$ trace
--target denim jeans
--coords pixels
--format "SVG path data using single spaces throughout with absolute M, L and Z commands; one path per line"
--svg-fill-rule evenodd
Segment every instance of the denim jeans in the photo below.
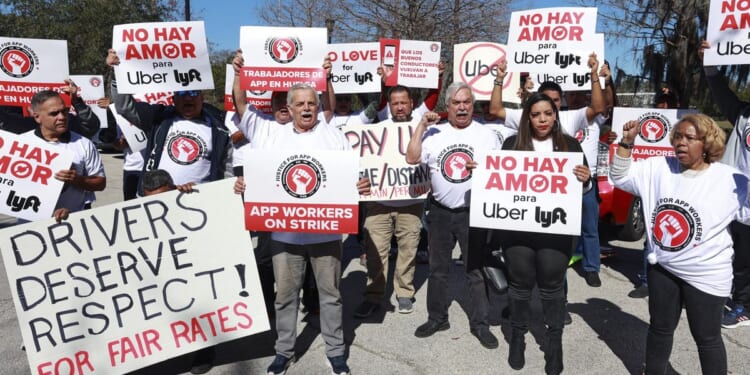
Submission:
M 585 272 L 600 272 L 600 250 L 598 226 L 599 206 L 596 188 L 592 188 L 587 192 L 583 194 L 582 201 L 581 235 L 579 238 L 575 254 L 580 254 L 583 256 L 582 261 L 582 267 Z

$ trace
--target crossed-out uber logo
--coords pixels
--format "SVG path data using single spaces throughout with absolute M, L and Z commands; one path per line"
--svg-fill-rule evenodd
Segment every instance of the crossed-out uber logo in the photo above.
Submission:
M 295 60 L 298 55 L 302 52 L 302 44 L 298 37 L 271 37 L 266 40 L 265 45 L 265 52 L 275 61 L 282 64 L 290 63 Z
M 670 131 L 671 125 L 668 119 L 660 113 L 656 112 L 649 112 L 642 115 L 638 118 L 639 126 L 638 136 L 646 142 L 651 143 L 657 143 L 666 137 Z
M 464 144 L 450 145 L 442 151 L 438 156 L 437 160 L 441 173 L 446 180 L 452 183 L 461 183 L 467 181 L 471 178 L 471 174 L 465 165 L 473 159 L 473 153 L 469 145 Z
M 16 42 L 8 42 L 0 45 L 0 69 L 6 74 L 15 78 L 23 78 L 31 74 L 36 66 L 39 64 L 39 59 L 35 52 L 28 46 L 24 44 Z
M 695 209 L 686 202 L 678 199 L 664 198 L 659 201 L 659 203 L 652 216 L 652 220 L 654 227 L 652 238 L 655 242 L 663 251 L 676 252 L 683 250 L 693 241 L 699 241 L 702 236 L 702 225 L 700 217 Z
M 277 187 L 279 183 L 287 193 L 292 196 L 298 198 L 307 198 L 313 196 L 327 180 L 325 171 L 321 163 L 316 159 L 308 155 L 295 155 L 288 158 L 278 166 L 276 177 Z

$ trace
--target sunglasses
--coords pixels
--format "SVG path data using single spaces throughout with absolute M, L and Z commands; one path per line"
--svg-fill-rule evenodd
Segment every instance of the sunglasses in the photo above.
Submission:
M 197 97 L 200 95 L 200 91 L 192 90 L 190 91 L 178 91 L 174 92 L 174 96 L 183 97 L 187 96 L 192 97 Z

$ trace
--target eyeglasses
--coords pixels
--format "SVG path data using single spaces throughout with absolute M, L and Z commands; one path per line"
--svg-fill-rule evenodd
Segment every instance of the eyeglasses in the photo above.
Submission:
M 704 137 L 698 137 L 695 135 L 684 134 L 677 132 L 676 131 L 673 135 L 673 141 L 681 141 L 683 138 L 687 140 L 688 143 L 694 143 L 700 141 L 704 141 Z
M 192 91 L 176 91 L 174 92 L 174 96 L 183 97 L 188 96 L 193 97 L 197 97 L 200 95 L 200 91 L 194 90 L 190 90 Z

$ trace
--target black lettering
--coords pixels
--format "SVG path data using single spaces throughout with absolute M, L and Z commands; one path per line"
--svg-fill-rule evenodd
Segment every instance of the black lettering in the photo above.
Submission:
M 100 291 L 103 292 L 113 289 L 118 286 L 116 283 L 110 284 L 105 284 L 104 277 L 108 275 L 112 274 L 112 272 L 109 268 L 102 270 L 100 267 L 100 263 L 105 262 L 103 261 L 111 260 L 111 256 L 107 255 L 107 256 L 98 257 L 93 259 L 94 268 L 96 272 L 96 277 L 99 283 Z
M 83 317 L 88 318 L 101 320 L 103 321 L 103 325 L 101 329 L 97 331 L 91 328 L 87 328 L 87 332 L 92 335 L 97 335 L 103 333 L 108 328 L 109 324 L 109 319 L 106 314 L 89 312 L 89 308 L 96 308 L 103 311 L 105 306 L 95 302 L 90 302 L 83 305 L 81 313 Z
M 112 301 L 114 306 L 114 310 L 119 328 L 121 328 L 124 326 L 122 322 L 122 314 L 129 310 L 133 307 L 133 300 L 128 294 L 122 293 L 116 295 L 112 297 Z M 124 300 L 125 305 L 121 305 L 121 300 Z
M 49 227 L 48 230 L 49 237 L 52 244 L 53 249 L 57 257 L 60 257 L 60 253 L 58 245 L 64 242 L 69 242 L 78 254 L 82 253 L 82 249 L 75 243 L 71 237 L 73 232 L 71 224 L 67 222 L 61 222 L 56 224 Z M 59 238 L 56 232 L 56 228 L 63 228 L 67 230 Z
M 19 301 L 21 304 L 23 311 L 28 311 L 36 306 L 40 303 L 45 299 L 47 294 L 44 282 L 40 279 L 36 277 L 32 276 L 27 276 L 16 279 L 16 286 L 17 294 L 19 297 Z M 43 293 L 39 299 L 30 303 L 29 302 L 28 298 L 31 293 L 25 292 L 29 289 L 25 289 L 24 286 L 29 282 L 33 282 L 37 283 L 40 287 L 40 289 Z
M 172 283 L 179 282 L 183 284 L 187 284 L 186 280 L 179 278 L 171 279 L 164 283 L 164 286 L 162 290 L 162 295 L 164 304 L 171 312 L 175 313 L 184 311 L 192 307 L 195 301 L 193 297 L 190 298 L 190 302 L 182 308 L 177 308 L 173 307 L 167 295 L 179 296 L 188 294 L 184 293 L 176 293 L 168 294 L 167 291 L 168 288 Z
M 139 247 L 138 250 L 144 260 L 152 272 L 154 276 L 158 276 L 160 268 L 162 258 L 163 242 L 159 242 L 158 247 L 156 259 L 156 263 L 155 266 L 146 253 L 143 247 Z
M 72 337 L 68 337 L 65 329 L 69 327 L 75 327 L 81 324 L 76 320 L 68 323 L 63 323 L 62 316 L 76 313 L 78 311 L 75 309 L 69 309 L 61 311 L 56 314 L 56 318 L 58 327 L 59 327 L 60 337 L 63 343 L 66 343 L 85 338 L 84 335 L 80 334 Z
M 129 220 L 128 217 L 128 211 L 131 210 L 137 209 L 141 207 L 140 205 L 133 205 L 135 206 L 130 206 L 122 208 L 123 215 L 123 219 L 125 224 L 127 234 L 129 239 L 131 243 L 135 243 L 139 241 L 146 240 L 148 239 L 148 237 L 144 237 L 136 239 L 133 238 L 133 233 L 131 230 L 131 224 L 137 223 L 137 219 Z
M 142 313 L 145 320 L 148 320 L 162 315 L 162 312 L 157 312 L 150 315 L 147 311 L 147 306 L 156 302 L 158 300 L 151 298 L 153 299 L 145 299 L 144 292 L 153 289 L 157 288 L 157 284 L 153 284 L 148 286 L 144 287 L 138 289 L 138 293 L 139 297 L 141 303 L 140 304 Z
M 49 293 L 50 301 L 53 305 L 58 302 L 64 301 L 69 298 L 66 296 L 62 298 L 56 298 L 54 291 L 55 287 L 60 286 L 65 284 L 65 281 L 53 282 L 50 277 L 52 275 L 63 272 L 61 268 L 57 268 L 47 272 L 44 275 L 45 280 L 47 288 Z
M 195 274 L 196 277 L 205 275 L 209 275 L 211 289 L 212 291 L 213 299 L 217 298 L 215 282 L 214 278 L 214 274 L 220 272 L 224 272 L 224 267 L 216 269 L 210 270 L 208 270 L 203 272 L 199 272 Z
M 36 352 L 41 351 L 40 342 L 40 338 L 46 337 L 50 344 L 51 344 L 54 348 L 57 344 L 51 333 L 53 325 L 46 318 L 42 317 L 38 317 L 33 319 L 29 321 L 29 326 L 34 344 Z M 38 322 L 39 324 L 43 324 L 47 327 L 39 327 L 39 331 L 37 326 Z M 47 328 L 43 331 L 41 330 Z
M 157 221 L 162 221 L 173 236 L 175 233 L 172 227 L 166 219 L 168 208 L 163 202 L 159 201 L 150 201 L 143 205 L 150 224 L 153 235 L 155 239 L 159 239 L 158 233 L 154 224 Z M 156 205 L 161 208 L 161 212 L 156 217 L 152 212 L 150 207 Z
M 109 236 L 97 218 L 92 214 L 91 219 L 96 225 L 107 241 L 109 246 L 114 245 L 117 235 L 118 230 L 117 230 L 119 219 L 119 209 L 115 209 L 113 218 L 112 227 L 111 231 Z
M 139 281 L 143 281 L 143 278 L 136 266 L 137 266 L 137 258 L 133 255 L 129 253 L 125 252 L 118 252 L 117 255 L 118 263 L 120 267 L 120 271 L 123 282 L 126 286 L 128 284 L 127 271 L 133 271 Z
M 88 271 L 89 267 L 83 263 L 76 262 L 69 265 L 66 270 L 68 274 L 73 280 L 80 281 L 89 287 L 89 291 L 86 293 L 82 293 L 78 286 L 74 288 L 74 295 L 79 298 L 84 298 L 89 296 L 93 294 L 95 290 L 95 284 L 86 278 L 81 276 L 76 275 L 73 271 L 74 268 L 82 268 Z
M 199 225 L 191 227 L 183 221 L 181 224 L 183 227 L 191 231 L 197 231 L 201 229 L 206 225 L 207 221 L 207 214 L 202 210 L 197 208 L 193 208 L 186 206 L 182 203 L 182 199 L 185 194 L 181 192 L 177 197 L 176 202 L 179 207 L 184 209 L 188 211 L 194 211 L 199 213 L 202 217 L 201 222 Z
M 25 231 L 15 235 L 10 238 L 14 255 L 15 261 L 18 266 L 23 266 L 32 264 L 35 262 L 45 254 L 47 249 L 47 245 L 45 241 L 43 236 L 39 233 L 34 231 Z M 28 260 L 24 260 L 20 251 L 21 250 L 28 251 L 31 247 L 25 240 L 20 247 L 18 239 L 25 236 L 29 236 L 29 235 L 37 238 L 41 245 L 41 249 L 36 256 Z
M 186 240 L 188 237 L 179 237 L 181 238 L 170 239 L 169 241 L 170 247 L 170 251 L 173 259 L 174 265 L 176 270 L 192 267 L 192 263 L 180 264 L 178 257 L 183 254 L 187 254 L 187 249 L 176 249 L 175 245 Z

